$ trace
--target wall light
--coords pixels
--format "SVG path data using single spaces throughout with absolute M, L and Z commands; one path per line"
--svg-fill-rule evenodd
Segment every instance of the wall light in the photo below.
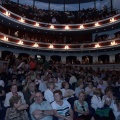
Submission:
M 39 26 L 39 23 L 35 22 L 37 23 L 33 26 Z
M 6 41 L 8 41 L 8 37 L 4 36 L 3 40 Z
M 54 26 L 52 25 L 51 24 L 50 29 L 54 29 Z
M 66 30 L 70 29 L 68 25 L 66 25 L 65 28 Z
M 23 41 L 20 40 L 20 41 L 16 44 L 23 45 Z
M 65 49 L 69 49 L 69 46 L 67 45 L 63 48 Z
M 26 21 L 22 18 L 18 21 L 23 22 L 24 22 Z
M 34 47 L 38 47 L 40 46 L 36 43 L 32 46 Z
M 113 17 L 112 19 L 111 17 L 110 22 L 115 22 L 116 21 Z
M 114 41 L 112 41 L 111 44 L 113 46 L 118 44 Z
M 81 24 L 79 28 L 81 29 L 84 29 L 84 26 L 82 25 Z
M 48 47 L 51 49 L 55 48 L 54 47 L 52 44 Z
M 5 14 L 6 16 L 10 16 L 10 12 L 6 11 Z
M 95 48 L 99 48 L 101 46 L 97 43 L 95 46 Z
M 97 22 L 96 21 L 95 26 L 99 26 L 101 25 Z

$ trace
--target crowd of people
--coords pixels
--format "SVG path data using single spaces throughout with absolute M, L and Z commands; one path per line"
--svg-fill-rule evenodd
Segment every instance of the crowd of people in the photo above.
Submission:
M 111 12 L 111 9 L 108 9 L 107 6 L 104 6 L 102 10 L 100 10 L 93 8 L 83 9 L 79 11 L 58 11 L 53 9 L 49 10 L 45 10 L 39 9 L 35 7 L 34 8 L 33 10 L 33 6 L 25 5 L 21 4 L 17 4 L 16 2 L 11 1 L 6 5 L 4 5 L 7 9 L 13 12 L 22 16 L 23 17 L 35 20 L 41 22 L 47 23 L 51 23 L 56 24 L 56 23 L 63 24 L 73 24 L 86 23 L 96 21 L 110 17 L 115 15 L 116 13 L 117 15 L 117 11 L 113 9 Z
M 120 120 L 120 95 L 119 91 L 120 83 L 120 71 L 111 70 L 105 69 L 107 70 L 101 70 L 100 68 L 96 68 L 96 70 L 92 69 L 92 67 L 87 68 L 83 68 L 79 66 L 75 66 L 63 64 L 56 65 L 51 63 L 37 63 L 37 61 L 31 58 L 28 59 L 27 57 L 15 58 L 12 53 L 8 59 L 8 64 L 3 64 L 0 68 L 0 119 L 3 120 Z

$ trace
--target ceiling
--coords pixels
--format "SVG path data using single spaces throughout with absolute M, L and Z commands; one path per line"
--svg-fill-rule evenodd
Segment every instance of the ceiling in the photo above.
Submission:
M 81 3 L 94 2 L 95 0 L 36 0 L 34 1 L 38 1 L 42 2 L 49 3 L 49 2 L 55 4 L 64 4 L 65 1 L 65 4 L 75 4 L 80 2 Z M 95 1 L 104 1 L 102 0 L 97 0 Z

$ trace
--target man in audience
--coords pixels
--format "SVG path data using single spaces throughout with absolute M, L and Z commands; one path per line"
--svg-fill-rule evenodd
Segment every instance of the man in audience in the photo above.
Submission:
M 23 104 L 26 103 L 22 92 L 18 92 L 18 88 L 16 84 L 15 84 L 11 86 L 11 92 L 7 93 L 6 96 L 4 104 L 5 107 L 9 107 L 10 106 L 9 101 L 12 96 L 17 96 L 17 95 L 21 96 L 21 99 Z
M 66 100 L 62 100 L 62 92 L 60 90 L 56 90 L 54 91 L 54 95 L 55 101 L 51 104 L 52 106 L 54 111 L 54 115 L 60 120 L 73 120 L 73 112 L 71 108 L 71 106 Z
M 49 102 L 45 101 L 43 101 L 43 96 L 41 92 L 36 92 L 35 95 L 35 101 L 30 107 L 30 113 L 32 120 L 52 120 L 52 118 L 53 112 L 52 107 Z

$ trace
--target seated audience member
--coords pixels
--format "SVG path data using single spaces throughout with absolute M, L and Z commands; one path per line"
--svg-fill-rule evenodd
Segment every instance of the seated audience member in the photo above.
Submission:
M 72 74 L 70 74 L 69 84 L 71 84 L 71 85 L 76 82 L 77 82 L 77 81 L 76 77 Z
M 58 119 L 59 120 L 73 120 L 73 112 L 71 108 L 71 106 L 66 100 L 62 100 L 62 92 L 59 90 L 55 90 L 54 93 L 54 97 L 55 101 L 51 104 L 54 112 L 54 117 L 55 115 Z
M 53 94 L 55 86 L 53 82 L 49 82 L 48 85 L 48 89 L 44 92 L 44 96 L 46 100 L 50 103 L 52 103 L 54 101 L 54 97 Z
M 72 97 L 75 97 L 73 95 L 76 93 L 71 89 L 69 89 L 69 84 L 67 82 L 63 82 L 62 85 L 62 90 L 61 88 L 62 94 L 64 99 L 67 100 Z
M 120 77 L 119 79 L 115 84 L 116 87 L 120 87 Z
M 29 83 L 28 88 L 23 94 L 24 94 L 24 98 L 25 98 L 27 104 L 29 105 L 33 103 L 34 101 L 35 93 L 37 90 L 34 82 L 30 82 L 32 83 Z
M 89 80 L 88 85 L 85 89 L 85 91 L 86 95 L 93 96 L 93 91 L 94 93 L 95 87 L 93 86 L 93 82 L 91 80 L 90 82 Z
M 74 111 L 78 113 L 78 117 L 77 120 L 81 120 L 81 118 L 85 120 L 90 120 L 92 117 L 89 113 L 88 103 L 85 101 L 85 92 L 81 92 L 79 95 L 79 99 L 77 100 L 75 100 L 74 105 Z
M 58 81 L 58 78 L 54 77 L 53 80 L 55 84 L 55 90 L 60 90 L 61 88 L 61 82 Z
M 93 109 L 97 110 L 97 108 L 103 108 L 104 104 L 100 96 L 101 94 L 101 89 L 100 88 L 96 88 L 94 92 L 94 94 L 91 100 L 91 104 L 92 108 L 95 108 Z
M 10 108 L 7 109 L 6 113 L 5 120 L 29 120 L 28 117 L 27 112 L 25 111 L 28 107 L 28 105 L 26 104 L 22 104 L 21 101 L 21 96 L 17 95 L 19 96 L 12 96 L 9 101 L 10 103 Z
M 79 93 L 85 90 L 82 88 L 84 87 L 83 82 L 84 81 L 80 80 L 78 82 L 78 87 L 75 88 L 75 93 L 76 97 L 79 97 Z
M 11 92 L 7 93 L 5 99 L 4 105 L 5 107 L 9 107 L 10 106 L 9 101 L 12 96 L 15 96 L 20 95 L 21 97 L 22 103 L 25 103 L 25 100 L 22 92 L 18 92 L 17 87 L 17 85 L 12 85 L 11 88 Z
M 101 93 L 102 93 L 100 88 L 96 88 L 94 92 L 94 94 L 91 100 L 91 107 L 95 109 L 95 115 L 94 116 L 95 120 L 115 120 L 114 116 L 111 110 L 112 109 L 108 107 L 104 107 L 104 103 L 101 98 L 100 95 L 101 97 Z
M 111 107 L 113 111 L 114 115 L 116 119 L 116 120 L 120 120 L 120 100 L 116 100 L 112 105 Z
M 104 95 L 106 87 L 103 83 L 103 80 L 100 80 L 97 87 L 98 89 L 99 87 Z
M 35 95 L 35 101 L 30 107 L 30 113 L 32 120 L 52 120 L 52 118 L 53 112 L 52 107 L 49 102 L 45 101 L 43 101 L 43 97 L 44 98 L 41 92 L 36 92 Z
M 104 102 L 104 106 L 111 107 L 111 105 L 115 102 L 114 97 L 112 92 L 112 88 L 111 87 L 107 87 L 105 90 L 105 94 L 102 98 L 103 104 Z

